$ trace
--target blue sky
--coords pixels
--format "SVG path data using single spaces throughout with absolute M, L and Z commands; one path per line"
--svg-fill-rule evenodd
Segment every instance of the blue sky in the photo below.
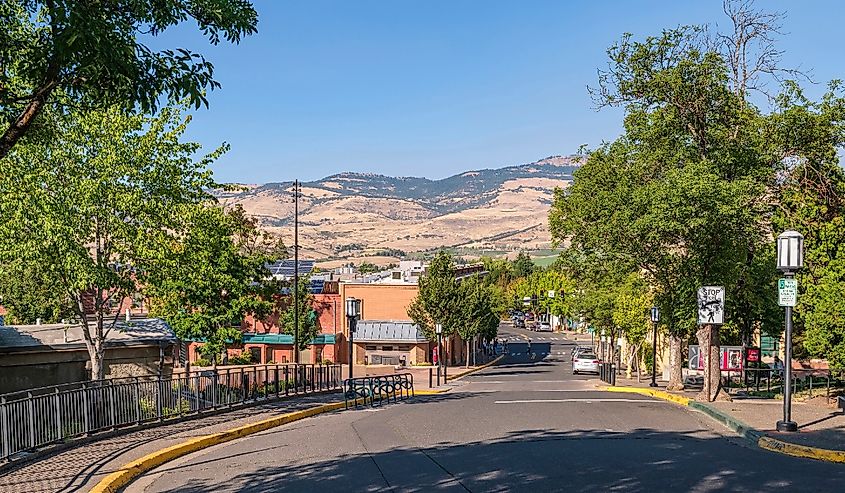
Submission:
M 295 1 L 256 0 L 260 32 L 236 45 L 209 46 L 192 24 L 172 29 L 154 43 L 161 47 L 184 47 L 204 53 L 215 65 L 216 78 L 223 86 L 209 95 L 210 108 L 197 111 L 188 136 L 210 148 L 226 140 L 233 149 L 213 167 L 217 180 L 248 183 L 317 179 L 343 170 L 441 178 L 470 169 L 492 168 L 528 162 L 550 155 L 574 153 L 581 144 L 593 146 L 616 137 L 620 131 L 620 110 L 595 111 L 585 88 L 596 82 L 596 70 L 606 65 L 606 49 L 626 31 L 642 37 L 683 23 L 728 27 L 719 0 L 683 1 L 445 0 L 429 1 L 319 0 Z M 845 57 L 841 50 L 840 27 L 845 15 L 845 1 L 772 1 L 758 1 L 759 6 L 788 12 L 780 47 L 785 50 L 784 65 L 811 70 L 816 81 L 845 78 Z M 820 84 L 807 90 L 814 97 L 825 89 Z

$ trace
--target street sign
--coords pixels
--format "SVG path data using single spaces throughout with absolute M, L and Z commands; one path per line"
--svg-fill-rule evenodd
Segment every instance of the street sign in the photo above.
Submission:
M 794 307 L 796 305 L 798 289 L 796 279 L 784 278 L 780 278 L 778 284 L 778 295 L 779 305 L 782 306 Z
M 724 324 L 725 288 L 722 286 L 705 286 L 698 289 L 698 324 Z

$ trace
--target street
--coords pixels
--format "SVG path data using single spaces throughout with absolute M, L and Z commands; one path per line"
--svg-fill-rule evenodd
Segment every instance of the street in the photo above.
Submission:
M 528 332 L 503 326 L 499 336 L 510 338 L 509 353 L 501 363 L 456 382 L 453 390 L 443 395 L 419 397 L 399 404 L 321 415 L 201 451 L 167 464 L 139 478 L 126 490 L 130 492 L 389 491 L 651 491 L 842 491 L 845 487 L 845 466 L 788 457 L 754 448 L 699 412 L 642 396 L 602 392 L 595 387 L 601 382 L 593 375 L 572 376 L 569 355 L 573 343 L 560 334 Z M 528 359 L 523 336 L 531 337 L 536 360 Z

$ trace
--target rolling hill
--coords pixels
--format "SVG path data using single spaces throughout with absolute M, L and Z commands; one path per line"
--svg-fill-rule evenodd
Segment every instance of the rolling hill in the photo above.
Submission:
M 303 254 L 321 259 L 342 258 L 371 254 L 388 249 L 415 252 L 446 246 L 460 246 L 507 250 L 547 248 L 550 243 L 547 218 L 555 187 L 566 187 L 579 163 L 575 157 L 552 156 L 532 163 L 502 168 L 470 171 L 439 180 L 415 177 L 394 177 L 376 174 L 346 172 L 301 184 L 300 213 L 300 242 Z M 293 201 L 293 182 L 241 186 L 239 191 L 219 193 L 218 198 L 227 205 L 241 204 L 248 213 L 259 218 L 263 226 L 284 238 L 287 245 L 292 243 L 294 206 Z

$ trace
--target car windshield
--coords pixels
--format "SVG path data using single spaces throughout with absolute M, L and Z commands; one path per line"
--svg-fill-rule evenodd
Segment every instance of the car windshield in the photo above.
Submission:
M 577 359 L 597 359 L 597 356 L 594 354 L 587 353 L 583 353 L 578 355 Z

